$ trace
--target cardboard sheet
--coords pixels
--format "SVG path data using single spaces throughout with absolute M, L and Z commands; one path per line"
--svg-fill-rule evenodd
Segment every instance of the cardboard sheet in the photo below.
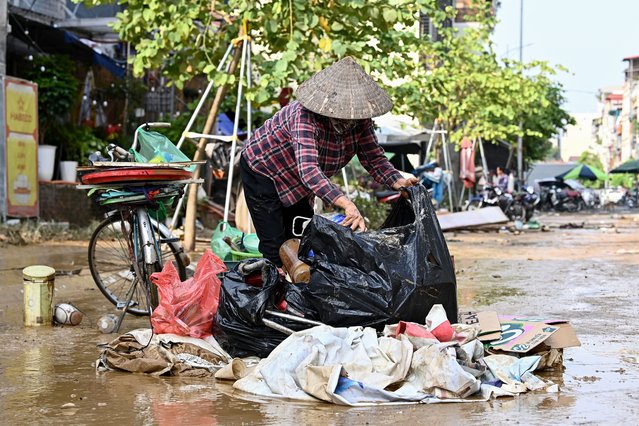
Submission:
M 495 340 L 499 340 L 501 337 L 501 325 L 496 311 L 482 311 L 480 312 L 464 312 L 459 314 L 460 322 L 461 323 L 469 325 L 474 325 L 478 324 L 480 327 L 479 340 L 483 342 L 489 342 Z
M 437 216 L 442 231 L 457 229 L 469 228 L 484 225 L 489 225 L 508 222 L 508 219 L 499 207 L 488 207 L 475 210 L 444 214 L 441 214 Z
M 561 349 L 571 347 L 575 347 L 582 346 L 574 330 L 568 321 L 563 319 L 549 319 L 533 318 L 517 317 L 510 315 L 500 315 L 499 318 L 501 322 L 518 321 L 533 322 L 546 324 L 557 328 L 558 330 L 542 342 L 548 347 L 554 349 Z
M 525 353 L 530 351 L 543 342 L 559 329 L 558 327 L 546 324 L 542 322 L 533 322 L 523 321 L 515 318 L 511 320 L 500 320 L 501 324 L 501 331 L 502 335 L 500 340 L 491 342 L 490 347 L 494 349 L 509 352 Z

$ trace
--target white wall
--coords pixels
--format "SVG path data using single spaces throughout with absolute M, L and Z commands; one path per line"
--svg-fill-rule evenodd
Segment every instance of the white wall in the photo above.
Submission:
M 593 126 L 592 121 L 599 115 L 596 113 L 574 113 L 572 115 L 576 122 L 576 124 L 568 126 L 561 140 L 561 150 L 560 154 L 563 161 L 569 161 L 571 157 L 577 157 L 586 150 L 590 150 L 596 153 L 598 152 L 593 131 Z

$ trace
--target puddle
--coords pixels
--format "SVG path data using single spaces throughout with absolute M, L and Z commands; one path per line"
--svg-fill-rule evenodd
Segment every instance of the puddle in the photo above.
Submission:
M 558 233 L 532 233 L 516 236 L 491 233 L 457 233 L 449 246 L 456 259 L 460 308 L 481 306 L 503 313 L 566 318 L 571 320 L 582 342 L 582 347 L 565 350 L 565 370 L 542 373 L 543 377 L 559 384 L 561 390 L 558 394 L 536 393 L 479 403 L 346 408 L 322 403 L 310 404 L 258 398 L 236 392 L 229 383 L 193 378 L 164 378 L 113 372 L 96 374 L 94 363 L 99 354 L 98 344 L 112 340 L 116 336 L 100 334 L 95 328 L 96 319 L 114 309 L 96 288 L 86 267 L 86 244 L 46 245 L 0 249 L 0 334 L 4 338 L 0 355 L 0 410 L 3 424 L 98 423 L 147 425 L 278 424 L 414 424 L 435 423 L 444 425 L 502 423 L 538 424 L 609 423 L 635 423 L 639 407 L 636 396 L 639 379 L 639 345 L 635 330 L 636 290 L 631 287 L 636 280 L 637 255 L 611 257 L 610 253 L 639 246 L 639 222 L 633 222 L 635 232 L 605 235 L 605 242 L 600 232 L 585 230 L 573 234 L 570 241 L 563 240 Z M 56 277 L 56 301 L 72 302 L 87 314 L 81 326 L 25 329 L 22 325 L 22 285 L 21 268 L 31 264 L 48 264 L 61 270 L 83 269 L 78 275 Z M 148 318 L 127 317 L 122 331 L 148 326 Z

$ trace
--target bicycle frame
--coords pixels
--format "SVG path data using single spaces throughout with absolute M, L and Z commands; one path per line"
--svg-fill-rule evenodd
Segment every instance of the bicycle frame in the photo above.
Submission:
M 167 244 L 171 249 L 179 255 L 181 259 L 185 266 L 189 266 L 190 262 L 189 256 L 184 252 L 183 247 L 179 244 L 179 240 L 180 239 L 176 238 L 171 240 L 167 239 L 163 239 L 161 243 Z M 153 236 L 153 228 L 156 228 L 161 232 L 159 233 L 167 235 L 171 233 L 170 229 L 163 223 L 152 218 L 146 212 L 146 218 L 151 226 L 150 231 Z M 120 213 L 120 210 L 114 210 L 107 213 L 106 216 L 112 216 L 116 214 Z
M 140 242 L 142 245 L 142 251 L 144 260 L 147 265 L 150 265 L 161 260 L 157 253 L 158 253 L 157 243 L 146 207 L 138 207 L 136 210 L 136 216 L 137 232 L 134 233 L 134 242 Z
M 126 239 L 133 268 L 137 282 L 131 286 L 125 297 L 126 301 L 122 307 L 122 313 L 116 323 L 114 331 L 118 332 L 127 312 L 127 308 L 130 304 L 137 285 L 142 285 L 146 295 L 149 314 L 151 314 L 153 309 L 151 301 L 150 285 L 147 281 L 147 268 L 157 262 L 162 266 L 162 260 L 159 254 L 158 242 L 152 227 L 153 223 L 145 206 L 135 207 L 136 208 L 129 207 L 120 209 L 112 214 L 119 213 L 122 215 L 122 222 L 128 222 L 132 224 L 132 228 L 129 235 L 125 226 L 121 227 Z M 139 256 L 141 253 L 144 263 L 144 271 L 140 270 L 141 262 Z

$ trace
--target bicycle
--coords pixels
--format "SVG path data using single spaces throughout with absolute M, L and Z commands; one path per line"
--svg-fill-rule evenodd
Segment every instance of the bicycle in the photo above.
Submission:
M 111 205 L 115 207 L 92 233 L 88 250 L 89 268 L 96 285 L 108 300 L 123 312 L 116 326 L 116 332 L 127 312 L 136 315 L 150 315 L 159 302 L 157 287 L 150 282 L 151 274 L 161 271 L 165 262 L 172 261 L 181 279 L 185 280 L 189 259 L 177 239 L 165 225 L 151 216 L 150 211 L 156 210 L 159 202 L 171 199 L 176 200 L 183 192 L 184 186 L 193 180 L 146 181 L 117 183 L 122 178 L 117 176 L 127 172 L 125 167 L 113 172 L 115 182 L 105 182 L 103 186 L 89 185 L 81 185 L 82 188 L 98 192 L 103 205 Z M 134 159 L 134 155 L 115 145 L 110 145 L 108 151 L 112 162 L 130 162 Z M 155 127 L 167 127 L 169 123 L 145 123 L 136 129 L 131 152 L 136 153 L 139 132 Z M 93 164 L 112 164 L 97 162 Z

